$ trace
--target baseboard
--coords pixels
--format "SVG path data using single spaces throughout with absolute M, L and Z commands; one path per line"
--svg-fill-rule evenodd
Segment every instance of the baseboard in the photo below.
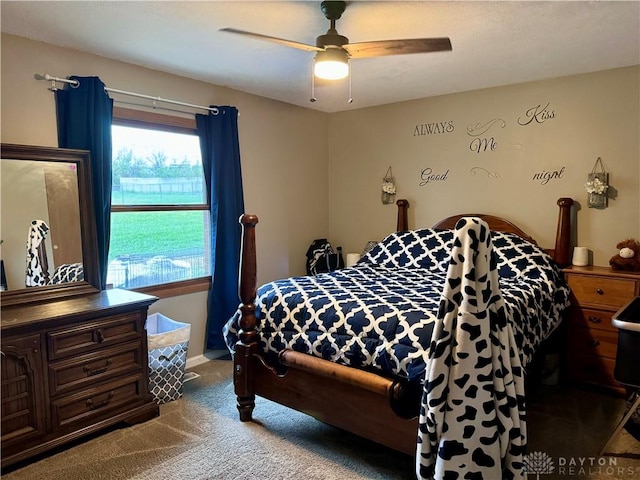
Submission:
M 211 360 L 202 354 L 196 356 L 187 358 L 186 365 L 186 369 L 192 368 L 198 365 L 201 365 Z

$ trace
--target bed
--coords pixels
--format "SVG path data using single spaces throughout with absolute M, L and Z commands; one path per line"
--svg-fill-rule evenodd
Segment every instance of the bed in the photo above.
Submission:
M 481 478 L 522 477 L 527 428 L 524 419 L 524 376 L 542 342 L 557 329 L 568 302 L 568 291 L 558 267 L 569 264 L 571 199 L 558 199 L 559 210 L 554 248 L 545 250 L 513 223 L 492 215 L 470 214 L 452 216 L 427 229 L 408 230 L 406 200 L 398 200 L 397 230 L 371 249 L 355 266 L 326 274 L 277 280 L 257 288 L 255 236 L 257 216 L 242 215 L 243 232 L 239 309 L 226 325 L 224 333 L 234 358 L 234 387 L 241 421 L 251 421 L 257 395 L 306 413 L 322 421 L 416 457 L 416 472 L 420 478 L 443 478 L 463 468 Z

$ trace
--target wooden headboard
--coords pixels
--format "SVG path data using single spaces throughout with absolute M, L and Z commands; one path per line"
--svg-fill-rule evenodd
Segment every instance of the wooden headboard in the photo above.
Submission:
M 570 209 L 574 202 L 571 198 L 561 198 L 556 202 L 559 208 L 555 244 L 554 248 L 549 248 L 545 249 L 559 265 L 563 267 L 570 264 L 571 252 L 571 238 Z M 515 234 L 532 243 L 537 245 L 535 239 L 526 233 L 515 224 L 503 218 L 492 215 L 484 214 L 459 214 L 448 217 L 436 223 L 432 228 L 437 229 L 454 229 L 456 224 L 461 217 L 478 217 L 484 220 L 489 226 L 491 230 L 511 233 Z M 407 210 L 409 206 L 408 200 L 404 199 L 399 199 L 396 203 L 398 208 L 397 221 L 397 231 L 404 231 L 408 230 L 408 221 Z

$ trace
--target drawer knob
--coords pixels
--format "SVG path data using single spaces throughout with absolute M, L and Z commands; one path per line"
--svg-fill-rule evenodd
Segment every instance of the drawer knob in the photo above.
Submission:
M 106 372 L 109 366 L 111 365 L 112 361 L 111 359 L 107 359 L 105 365 L 101 367 L 92 370 L 88 365 L 84 365 L 83 369 L 86 373 L 88 377 L 92 376 Z
M 603 295 L 604 293 L 604 292 L 601 288 L 597 288 L 596 291 L 597 294 L 599 295 Z
M 596 347 L 600 346 L 600 341 L 596 339 L 594 339 L 590 341 L 590 346 L 593 348 L 598 348 Z
M 590 322 L 595 324 L 599 324 L 602 323 L 602 318 L 600 317 L 592 316 L 588 316 L 587 319 Z

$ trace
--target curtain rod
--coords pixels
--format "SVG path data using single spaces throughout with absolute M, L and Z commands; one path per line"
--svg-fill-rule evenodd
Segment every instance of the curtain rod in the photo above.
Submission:
M 173 100 L 165 99 L 158 97 L 110 88 L 105 86 L 105 91 L 113 93 L 136 97 L 151 100 L 155 102 L 160 102 L 206 110 L 215 114 L 219 114 L 219 109 L 215 107 L 207 107 Z M 55 82 L 66 83 L 76 87 L 79 85 L 79 81 L 61 78 L 45 73 L 44 75 L 36 74 L 35 77 L 38 80 L 44 80 L 52 82 L 50 90 L 56 91 Z

